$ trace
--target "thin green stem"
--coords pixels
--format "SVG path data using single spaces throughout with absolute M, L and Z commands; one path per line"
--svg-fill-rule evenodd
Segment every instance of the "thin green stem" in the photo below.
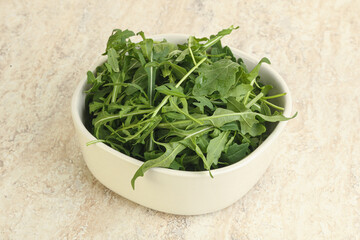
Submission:
M 184 115 L 191 120 L 192 120 L 197 123 L 200 124 L 202 124 L 202 122 L 201 122 L 195 118 L 193 117 L 188 113 L 179 108 L 179 107 L 175 101 L 174 102 L 173 98 L 170 98 L 170 103 L 174 106 L 177 111 Z
M 193 123 L 193 121 L 191 120 L 182 120 L 178 121 L 169 123 L 161 123 L 157 126 L 160 128 L 165 128 L 174 125 L 178 125 L 185 124 L 187 125 Z M 204 121 L 219 118 L 224 117 L 221 115 L 212 115 L 214 116 L 209 116 L 205 117 L 197 118 L 197 120 L 202 121 Z M 255 114 L 256 116 L 256 113 L 252 112 L 245 112 L 241 113 L 237 112 L 235 112 L 231 114 L 226 115 L 229 116 L 240 116 L 246 114 Z
M 257 102 L 260 98 L 264 96 L 264 95 L 265 94 L 261 93 L 259 94 L 254 98 L 247 104 L 246 103 L 246 108 L 249 108 Z
M 202 46 L 202 50 L 205 51 L 209 48 L 215 44 L 220 40 L 226 35 L 227 35 L 226 33 L 225 35 L 221 35 L 209 40 L 209 41 Z M 230 26 L 232 27 L 228 28 L 232 31 L 233 30 L 239 28 L 237 27 Z
M 86 147 L 87 146 L 97 143 L 102 142 L 106 142 L 106 140 L 99 139 L 95 139 L 97 140 L 90 141 L 86 143 Z
M 126 114 L 125 114 L 121 117 L 125 117 L 137 115 L 148 113 L 153 111 L 153 109 L 147 109 L 145 110 L 141 110 L 139 111 Z
M 154 67 L 150 67 L 149 71 L 148 82 L 148 91 L 149 103 L 152 107 L 153 103 L 153 98 L 155 90 L 155 72 Z M 150 58 L 150 62 L 154 61 L 153 60 L 153 53 L 151 50 Z
M 245 96 L 243 100 L 243 104 L 246 105 L 247 105 L 247 102 L 249 98 L 251 92 L 249 91 Z M 250 83 L 251 86 L 253 86 L 256 81 L 256 76 Z
M 185 81 L 188 76 L 202 64 L 207 58 L 203 58 L 185 75 L 184 76 L 177 84 L 175 87 L 177 88 Z
M 254 107 L 259 111 L 261 110 L 260 104 L 259 106 L 256 102 L 253 106 Z
M 284 108 L 276 105 L 266 100 L 265 101 L 263 96 L 261 99 L 260 97 L 260 101 L 261 101 L 274 108 L 282 111 L 284 110 Z M 256 96 L 255 94 L 251 93 L 251 96 Z
M 286 93 L 283 93 L 279 94 L 265 97 L 261 98 L 263 99 L 271 99 L 281 97 L 286 95 Z
M 210 54 L 206 54 L 206 56 L 211 57 L 221 57 L 226 55 L 226 53 L 221 53 L 223 54 L 213 54 L 215 55 Z
M 246 105 L 250 95 L 250 92 L 248 92 L 245 96 L 243 100 L 243 104 Z
M 142 124 L 148 123 L 153 121 L 153 119 L 146 119 L 148 120 L 144 120 L 144 121 L 129 125 L 125 127 L 120 128 L 114 131 L 117 133 L 117 132 L 121 132 L 121 131 L 133 128 L 138 126 Z
M 212 46 L 217 42 L 223 38 L 223 36 L 218 36 L 212 39 L 202 46 L 202 47 L 204 50 L 205 51 L 210 47 Z
M 148 113 L 153 111 L 153 109 L 148 109 L 146 110 L 141 110 L 136 112 L 132 112 L 127 114 L 122 115 L 120 114 L 112 115 L 105 118 L 103 118 L 94 123 L 94 127 L 95 126 L 104 122 L 113 120 L 121 118 L 130 116 L 143 114 Z
M 269 121 L 273 121 L 274 119 L 273 120 L 269 120 L 269 118 L 272 116 L 266 116 L 262 114 L 255 112 L 233 112 L 231 113 L 216 115 L 209 116 L 197 118 L 197 120 L 204 121 L 209 121 L 209 123 L 207 124 L 203 124 L 204 126 L 209 125 L 209 124 L 212 125 L 212 121 L 211 120 L 219 118 L 225 118 L 232 117 L 236 116 L 243 117 L 243 115 L 253 115 L 262 117 L 265 120 Z M 167 128 L 176 125 L 188 125 L 194 123 L 192 120 L 179 120 L 181 121 L 177 121 L 169 123 L 161 123 L 157 126 L 160 128 Z M 288 120 L 289 118 L 285 118 L 276 120 L 274 121 L 279 121 Z M 291 118 L 293 118 L 297 115 L 296 114 L 292 117 Z
M 276 105 L 272 103 L 265 100 L 260 99 L 262 100 L 260 101 L 262 101 L 268 105 L 276 109 L 283 111 L 284 109 L 285 108 Z
M 195 66 L 197 64 L 195 59 L 191 48 L 189 44 L 188 47 L 188 48 L 194 64 Z

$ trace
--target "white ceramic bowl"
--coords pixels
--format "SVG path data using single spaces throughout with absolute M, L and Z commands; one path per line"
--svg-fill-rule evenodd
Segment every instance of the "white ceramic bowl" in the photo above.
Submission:
M 207 171 L 201 172 L 193 172 L 159 168 L 150 169 L 144 176 L 137 179 L 135 191 L 131 186 L 130 181 L 137 169 L 141 166 L 142 162 L 119 152 L 102 143 L 85 146 L 88 142 L 96 139 L 84 126 L 85 100 L 85 90 L 89 87 L 84 73 L 84 78 L 77 87 L 74 93 L 71 106 L 73 121 L 86 164 L 94 176 L 104 185 L 113 191 L 130 200 L 146 207 L 168 213 L 186 215 L 194 215 L 208 213 L 222 209 L 232 204 L 238 200 L 253 187 L 267 169 L 276 151 L 276 143 L 287 122 L 278 123 L 268 138 L 253 152 L 242 160 L 232 165 L 211 171 L 214 178 L 210 177 Z M 276 104 L 285 108 L 284 115 L 290 117 L 292 105 L 289 90 L 281 76 L 269 65 L 263 64 L 260 71 L 262 83 L 271 83 L 274 87 L 272 94 L 287 92 L 286 96 L 277 99 Z M 172 34 L 152 36 L 154 40 L 166 39 L 170 42 L 177 43 L 185 43 L 188 35 Z M 231 48 L 236 57 L 241 57 L 250 70 L 260 61 L 237 49 Z M 106 59 L 100 59 L 91 70 L 95 70 L 96 66 L 100 65 Z

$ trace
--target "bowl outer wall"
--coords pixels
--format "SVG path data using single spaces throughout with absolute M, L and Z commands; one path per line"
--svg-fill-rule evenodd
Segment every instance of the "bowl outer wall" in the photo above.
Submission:
M 137 169 L 141 166 L 142 162 L 119 152 L 102 143 L 86 146 L 87 142 L 95 140 L 94 136 L 86 129 L 82 121 L 84 117 L 86 80 L 86 78 L 79 83 L 72 98 L 72 117 L 85 162 L 92 173 L 101 183 L 113 191 L 124 197 L 141 205 L 160 211 L 174 214 L 187 215 L 194 215 L 212 212 L 225 208 L 238 200 L 255 185 L 266 170 L 277 151 L 277 140 L 287 122 L 279 122 L 270 135 L 255 151 L 239 162 L 229 166 L 211 171 L 214 178 L 210 177 L 208 172 L 192 172 L 158 168 L 150 169 L 143 177 L 137 178 L 134 191 L 131 187 L 130 181 Z M 284 116 L 290 116 L 292 104 L 289 90 L 281 76 L 268 65 L 263 64 L 260 71 L 262 82 L 272 84 L 276 90 L 274 93 L 287 92 L 286 96 L 282 97 L 278 103 L 285 107 Z M 236 58 L 241 57 L 250 70 L 259 62 L 255 57 L 233 48 L 231 48 Z M 169 42 L 180 43 L 185 42 L 188 36 L 181 34 L 165 34 L 151 37 L 155 40 L 161 40 L 165 37 Z M 101 58 L 90 70 L 94 70 L 99 65 L 107 58 Z

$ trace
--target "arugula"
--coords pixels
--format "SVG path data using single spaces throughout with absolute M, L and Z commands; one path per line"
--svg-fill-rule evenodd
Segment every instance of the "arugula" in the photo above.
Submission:
M 270 133 L 268 123 L 288 120 L 294 117 L 288 118 L 281 114 L 283 108 L 271 102 L 273 98 L 283 97 L 286 93 L 268 95 L 271 85 L 263 85 L 260 80 L 259 71 L 263 63 L 271 64 L 265 57 L 249 72 L 242 59 L 236 59 L 228 46 L 223 47 L 220 40 L 237 28 L 232 26 L 206 38 L 189 37 L 186 43 L 177 45 L 166 41 L 155 41 L 146 37 L 143 32 L 136 33 L 143 39 L 139 42 L 132 42 L 130 38 L 136 34 L 132 31 L 115 29 L 109 38 L 104 55 L 107 55 L 107 61 L 97 67 L 94 73 L 89 71 L 87 75 L 90 88 L 86 92 L 88 128 L 98 140 L 87 143 L 102 142 L 117 150 L 144 162 L 134 175 L 130 183 L 134 189 L 137 177 L 142 177 L 150 168 L 159 167 L 190 171 L 208 171 L 211 177 L 211 170 L 238 162 L 257 148 Z
M 214 91 L 218 91 L 221 96 L 226 95 L 230 89 L 235 83 L 236 79 L 236 74 L 239 69 L 239 64 L 229 59 L 222 59 L 218 61 L 211 64 L 203 64 L 198 70 L 199 76 L 195 80 L 195 84 L 193 90 L 193 96 L 204 96 L 211 95 Z

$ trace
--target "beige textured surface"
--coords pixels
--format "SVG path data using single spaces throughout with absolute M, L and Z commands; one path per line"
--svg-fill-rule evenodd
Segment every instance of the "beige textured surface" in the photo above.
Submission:
M 35 1 L 2 1 L 0 6 L 0 239 L 342 239 L 351 240 L 360 239 L 360 96 L 360 53 L 360 23 L 359 19 L 360 1 L 220 1 L 113 1 Z M 168 215 L 144 208 L 111 192 L 94 179 L 84 163 L 74 135 L 70 112 L 70 99 L 76 85 L 99 54 L 103 52 L 107 38 L 113 28 L 127 28 L 152 34 L 174 32 L 194 34 L 201 36 L 211 34 L 232 24 L 241 27 L 223 42 L 260 57 L 267 56 L 292 90 L 295 110 L 299 111 L 298 117 L 289 123 L 282 140 L 283 147 L 262 179 L 246 196 L 227 209 L 208 215 L 188 217 Z

